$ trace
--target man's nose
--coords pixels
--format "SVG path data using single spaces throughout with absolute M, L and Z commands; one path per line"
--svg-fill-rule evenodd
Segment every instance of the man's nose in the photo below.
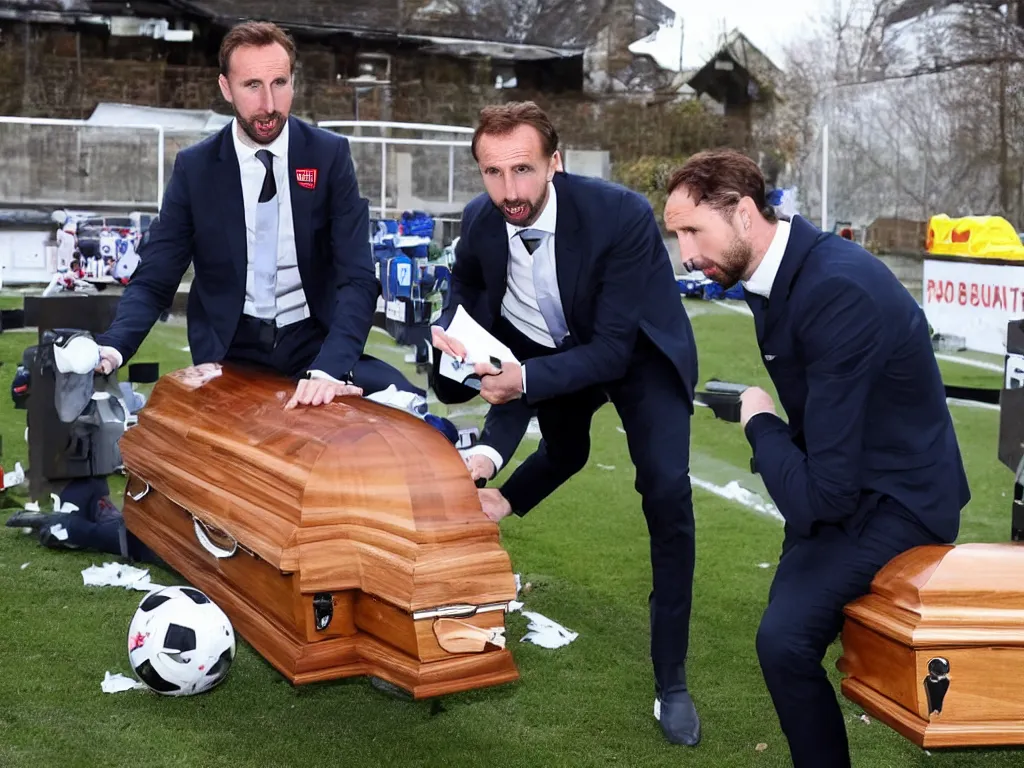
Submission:
M 260 108 L 267 114 L 272 114 L 274 111 L 274 99 L 273 90 L 268 87 L 261 90 L 261 99 Z
M 692 238 L 679 234 L 677 239 L 679 244 L 680 254 L 681 261 L 685 263 L 699 258 L 699 252 L 692 240 Z
M 516 180 L 513 174 L 505 175 L 505 200 L 519 200 L 518 196 Z

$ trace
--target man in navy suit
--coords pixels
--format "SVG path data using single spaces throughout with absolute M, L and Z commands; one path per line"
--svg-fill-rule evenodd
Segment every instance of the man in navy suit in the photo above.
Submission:
M 678 234 L 682 260 L 727 288 L 741 282 L 754 317 L 758 345 L 789 422 L 777 417 L 771 395 L 752 386 L 741 394 L 741 422 L 753 450 L 754 465 L 785 521 L 782 553 L 756 640 L 759 660 L 796 768 L 851 765 L 844 719 L 821 661 L 842 627 L 844 605 L 867 592 L 877 571 L 895 556 L 915 546 L 953 542 L 958 533 L 961 509 L 969 502 L 970 492 L 923 310 L 884 264 L 853 242 L 819 230 L 799 216 L 780 221 L 765 200 L 764 178 L 754 162 L 736 151 L 710 151 L 694 155 L 670 180 L 664 216 L 667 227 Z
M 460 305 L 514 353 L 523 364 L 506 363 L 498 370 L 487 362 L 471 361 L 481 378 L 480 394 L 497 409 L 496 418 L 509 418 L 521 427 L 528 416 L 520 401 L 535 407 L 542 436 L 538 449 L 497 489 L 480 490 L 483 511 L 496 521 L 513 512 L 522 517 L 586 464 L 590 448 L 592 414 L 610 399 L 622 420 L 650 534 L 653 581 L 651 600 L 651 647 L 656 693 L 655 713 L 668 740 L 693 745 L 699 741 L 699 720 L 687 688 L 686 669 L 694 560 L 694 522 L 687 462 L 693 389 L 697 374 L 695 344 L 656 219 L 646 198 L 617 185 L 560 172 L 557 133 L 546 114 L 531 102 L 484 108 L 471 145 L 487 191 L 469 203 L 464 211 L 447 306 L 432 334 L 435 348 L 465 360 L 465 347 L 444 332 Z M 435 392 L 444 403 L 467 399 L 477 391 L 435 375 Z
M 171 300 L 190 262 L 195 270 L 187 310 L 188 336 L 193 363 L 232 361 L 268 368 L 290 377 L 303 377 L 286 407 L 327 403 L 339 395 L 377 392 L 390 386 L 424 395 L 392 367 L 362 353 L 372 322 L 378 290 L 370 253 L 368 205 L 360 196 L 347 139 L 290 117 L 296 52 L 292 39 L 274 24 L 247 21 L 226 34 L 220 50 L 220 88 L 236 115 L 230 124 L 214 136 L 178 153 L 158 219 L 151 226 L 138 268 L 125 291 L 112 326 L 96 339 L 102 348 L 99 370 L 108 373 L 132 357 Z

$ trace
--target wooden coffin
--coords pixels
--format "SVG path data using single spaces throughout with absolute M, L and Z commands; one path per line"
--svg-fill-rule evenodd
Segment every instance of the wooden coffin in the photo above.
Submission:
M 872 716 L 879 719 L 922 748 L 1024 745 L 1024 543 L 918 547 L 895 558 L 876 574 L 870 593 L 846 606 L 842 639 L 843 653 L 836 666 L 847 676 L 841 683 L 842 693 Z
M 244 370 L 207 364 L 164 375 L 120 445 L 127 478 L 124 512 L 127 527 L 192 584 L 207 593 L 229 616 L 239 634 L 294 684 L 361 675 L 380 677 L 420 698 L 513 681 L 519 676 L 503 637 L 505 608 L 517 593 L 509 557 L 500 544 L 498 527 L 482 513 L 476 489 L 457 450 L 438 430 L 409 414 L 359 397 L 346 397 L 321 407 L 282 408 L 294 390 L 293 382 Z

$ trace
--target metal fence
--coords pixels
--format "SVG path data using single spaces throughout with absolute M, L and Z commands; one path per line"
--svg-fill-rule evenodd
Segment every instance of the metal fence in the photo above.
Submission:
M 157 211 L 161 204 L 166 180 L 170 176 L 177 154 L 217 130 L 187 130 L 154 125 L 102 125 L 84 121 L 0 116 L 0 207 L 50 207 L 77 210 L 124 210 Z M 456 221 L 463 206 L 480 191 L 479 174 L 470 152 L 471 127 L 391 122 L 325 120 L 316 125 L 345 135 L 349 140 L 361 194 L 368 199 L 373 217 L 392 218 L 407 210 L 423 210 L 442 221 Z

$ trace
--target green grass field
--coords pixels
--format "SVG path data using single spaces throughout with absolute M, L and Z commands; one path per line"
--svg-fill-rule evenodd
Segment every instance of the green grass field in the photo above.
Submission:
M 527 606 L 580 633 L 574 644 L 552 651 L 519 641 L 527 623 L 519 613 L 507 616 L 509 644 L 522 676 L 518 683 L 421 702 L 404 701 L 379 692 L 365 678 L 293 688 L 243 641 L 227 681 L 207 695 L 177 699 L 138 690 L 109 695 L 99 689 L 105 672 L 131 674 L 126 652 L 126 630 L 142 592 L 83 586 L 81 569 L 115 559 L 94 553 L 49 551 L 14 529 L 0 529 L 0 766 L 189 766 L 550 766 L 786 766 L 789 755 L 757 665 L 753 641 L 781 542 L 782 526 L 774 519 L 702 489 L 694 488 L 698 546 L 689 679 L 703 723 L 703 741 L 696 750 L 666 744 L 652 715 L 653 692 L 648 651 L 649 543 L 624 439 L 615 411 L 608 405 L 597 416 L 589 466 L 530 515 L 502 522 L 502 539 L 515 569 L 532 588 L 523 597 Z M 963 517 L 961 541 L 1007 541 L 1013 476 L 997 460 L 998 413 L 992 410 L 952 407 L 974 497 Z M 759 360 L 751 317 L 703 302 L 687 302 L 699 344 L 701 381 L 715 377 L 771 386 Z M 1011 750 L 934 751 L 928 755 L 843 700 L 855 766 L 866 768 L 922 766 L 1018 766 L 1024 755 Z M 733 480 L 763 494 L 759 479 L 746 471 L 750 451 L 738 426 L 716 421 L 705 408 L 692 421 L 692 475 L 720 487 Z M 1 333 L 0 419 L 5 469 L 26 458 L 24 411 L 14 411 L 6 391 L 23 348 L 34 341 L 33 333 Z M 156 328 L 136 359 L 160 361 L 162 373 L 188 364 L 184 327 L 173 322 Z M 949 382 L 998 386 L 1000 374 L 943 361 L 943 372 Z M 370 335 L 371 351 L 399 364 L 405 354 L 380 333 Z M 154 568 L 154 583 L 184 583 L 177 575 Z M 837 686 L 837 642 L 825 661 Z M 536 445 L 529 437 L 519 451 L 520 460 Z

